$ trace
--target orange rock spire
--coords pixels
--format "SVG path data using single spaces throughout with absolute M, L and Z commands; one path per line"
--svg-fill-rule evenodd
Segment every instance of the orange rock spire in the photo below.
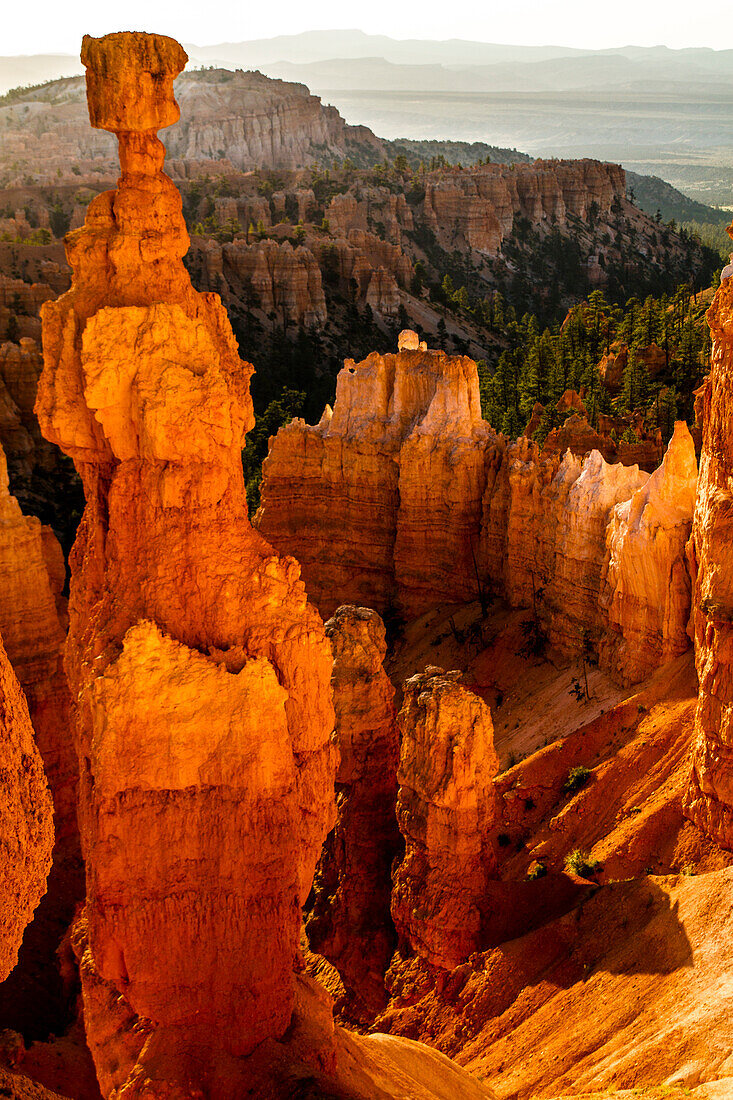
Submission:
M 306 924 L 310 946 L 337 967 L 348 994 L 348 1007 L 352 1014 L 381 1009 L 386 1001 L 384 976 L 397 940 L 390 918 L 391 867 L 401 843 L 395 814 L 399 744 L 393 686 L 382 665 L 387 651 L 384 623 L 374 610 L 349 605 L 340 607 L 325 626 L 334 654 L 332 681 L 336 719 L 335 734 L 341 757 L 337 775 L 338 823 L 325 844 L 314 882 L 314 904 Z
M 707 314 L 713 340 L 711 373 L 702 391 L 704 429 L 698 489 L 692 532 L 692 547 L 698 570 L 693 601 L 696 660 L 699 681 L 693 773 L 685 804 L 685 813 L 723 846 L 733 849 L 733 622 L 733 434 L 730 427 L 733 414 L 733 281 L 729 278 L 722 283 Z
M 133 1081 L 129 1096 L 155 1082 L 203 1081 L 214 1097 L 218 1058 L 248 1053 L 261 1040 L 282 1035 L 291 1021 L 300 915 L 324 837 L 334 821 L 330 648 L 320 618 L 308 603 L 296 561 L 279 557 L 248 524 L 240 455 L 245 432 L 254 423 L 248 384 L 253 368 L 239 359 L 236 342 L 218 295 L 195 293 L 181 260 L 189 245 L 178 192 L 163 172 L 164 149 L 155 131 L 178 120 L 172 82 L 187 60 L 181 46 L 164 36 L 122 33 L 83 41 L 91 124 L 118 134 L 122 172 L 118 188 L 93 199 L 83 228 L 66 237 L 73 287 L 43 310 L 44 365 L 36 407 L 44 434 L 72 456 L 84 482 L 86 507 L 71 560 L 70 628 L 66 664 L 74 699 L 80 774 L 80 826 L 87 867 L 87 914 L 90 952 L 83 966 L 87 1002 L 102 979 L 130 1017 L 144 1017 L 153 1032 L 134 1067 L 148 1024 L 119 1054 L 88 1013 L 87 1032 L 105 1090 Z M 192 1063 L 171 1054 L 188 1050 Z
M 498 818 L 492 781 L 500 768 L 494 746 L 491 713 L 481 698 L 458 683 L 462 673 L 430 666 L 404 682 L 404 703 L 398 717 L 401 739 L 397 817 L 405 842 L 405 855 L 393 874 L 392 914 L 400 940 L 434 965 L 449 969 L 458 965 L 482 945 L 482 933 L 492 904 L 488 886 L 496 874 L 497 858 L 489 836 Z
M 0 861 L 0 982 L 5 979 L 14 966 L 24 931 L 46 889 L 46 879 L 50 868 L 53 840 L 52 805 L 39 752 L 35 744 L 26 701 L 0 640 L 0 751 L 3 755 L 0 773 L 0 847 L 3 857 Z

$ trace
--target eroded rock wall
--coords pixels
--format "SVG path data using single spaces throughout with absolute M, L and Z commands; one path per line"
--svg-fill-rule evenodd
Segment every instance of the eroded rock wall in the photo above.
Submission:
M 50 868 L 53 839 L 52 804 L 40 755 L 35 743 L 26 700 L 0 640 L 0 741 L 2 745 L 2 770 L 0 774 L 0 843 L 3 855 L 0 865 L 0 981 L 4 980 L 14 967 L 24 931 L 46 889 L 46 880 Z
M 603 616 L 608 625 L 598 641 L 601 666 L 609 669 L 614 677 L 624 683 L 638 682 L 660 665 L 684 652 L 690 646 L 687 632 L 691 603 L 691 579 L 686 547 L 692 525 L 698 475 L 694 444 L 686 424 L 678 421 L 662 464 L 630 498 L 614 508 L 606 532 L 606 554 L 603 563 L 600 600 Z
M 511 234 L 515 217 L 522 217 L 534 224 L 547 220 L 561 228 L 568 224 L 568 215 L 585 219 L 594 202 L 601 212 L 609 211 L 613 202 L 625 198 L 625 174 L 621 166 L 590 160 L 564 161 L 550 160 L 524 165 L 485 165 L 466 171 L 455 170 L 448 175 L 428 180 L 421 215 L 445 247 L 454 248 L 457 241 L 474 250 L 491 254 L 497 253 L 504 238 Z
M 320 269 L 311 251 L 303 246 L 294 248 L 288 243 L 267 239 L 249 244 L 242 238 L 220 246 L 215 241 L 198 239 L 189 260 L 198 284 L 218 292 L 227 304 L 237 304 L 245 308 L 257 308 L 269 315 L 274 313 L 282 324 L 293 323 L 320 327 L 328 317 Z
M 329 834 L 316 872 L 313 907 L 305 924 L 312 949 L 324 955 L 338 970 L 349 996 L 351 1014 L 377 1012 L 386 1002 L 384 975 L 395 946 L 395 934 L 390 915 L 391 865 L 401 845 L 395 812 L 399 747 L 393 686 L 382 665 L 387 651 L 384 625 L 375 611 L 363 607 L 342 606 L 324 626 L 334 654 L 332 680 L 336 718 L 335 735 L 341 758 L 336 778 L 338 816 L 334 830 Z
M 399 937 L 429 963 L 447 969 L 460 964 L 481 945 L 481 933 L 487 917 L 488 883 L 496 871 L 496 856 L 489 839 L 496 812 L 492 780 L 500 768 L 493 744 L 493 726 L 489 709 L 480 697 L 459 684 L 461 673 L 430 667 L 405 681 L 403 705 L 398 716 L 401 739 L 397 817 L 405 842 L 405 854 L 393 875 L 392 914 Z
M 697 498 L 693 523 L 691 552 L 696 568 L 693 609 L 696 661 L 699 683 L 692 776 L 685 802 L 685 813 L 724 847 L 733 848 L 733 435 L 730 424 L 733 407 L 733 285 L 728 278 L 720 287 L 707 314 L 713 340 L 711 373 L 702 391 L 703 440 Z
M 78 764 L 72 732 L 71 699 L 63 667 L 63 650 L 66 634 L 66 601 L 62 594 L 65 578 L 65 565 L 61 548 L 53 532 L 35 517 L 24 515 L 17 499 L 10 494 L 4 454 L 0 446 L 0 630 L 8 657 L 25 695 L 53 801 L 55 843 L 48 889 L 37 911 L 17 970 L 0 989 L 0 1024 L 34 1035 L 64 1024 L 65 999 L 55 952 L 84 893 L 76 809 L 78 778 Z
M 278 432 L 263 468 L 262 504 L 255 521 L 263 535 L 299 558 L 308 589 L 324 614 L 331 613 L 339 603 L 352 601 L 383 610 L 396 598 L 401 608 L 411 613 L 431 602 L 471 599 L 476 593 L 474 557 L 478 552 L 481 503 L 486 482 L 484 453 L 499 446 L 495 432 L 481 419 L 477 369 L 473 360 L 419 347 L 415 336 L 414 346 L 388 355 L 372 354 L 358 365 L 349 359 L 338 376 L 336 401 L 314 428 L 297 419 Z
M 486 602 L 493 592 L 514 607 L 530 607 L 552 646 L 567 656 L 597 653 L 619 681 L 635 682 L 685 648 L 690 586 L 689 568 L 681 548 L 688 533 L 695 488 L 694 446 L 686 427 L 678 426 L 667 457 L 644 496 L 649 476 L 636 465 L 606 462 L 599 450 L 585 451 L 585 437 L 574 450 L 543 449 L 525 435 L 510 444 L 481 418 L 477 368 L 471 359 L 427 350 L 414 333 L 404 332 L 396 355 L 374 353 L 358 365 L 349 359 L 338 377 L 336 403 L 313 428 L 295 419 L 273 438 L 263 469 L 261 506 L 254 523 L 281 551 L 293 553 L 301 562 L 308 590 L 325 615 L 344 599 L 414 617 L 441 603 Z M 640 580 L 632 559 L 640 554 L 654 577 L 645 598 L 639 589 Z M 635 497 L 637 504 L 616 516 L 614 509 Z M 643 635 L 644 656 L 633 656 Z
M 385 158 L 385 145 L 366 127 L 348 125 L 333 106 L 326 106 L 302 84 L 271 79 L 258 72 L 230 72 L 221 69 L 186 73 L 177 81 L 176 92 L 185 108 L 182 125 L 164 135 L 174 177 L 213 171 L 248 171 L 258 168 L 289 169 L 320 162 L 326 149 L 329 160 L 355 154 L 376 162 Z M 10 182 L 20 186 L 30 173 L 38 183 L 78 185 L 78 174 L 112 180 L 116 171 L 114 142 L 108 134 L 88 130 L 84 99 L 84 79 L 76 77 L 61 81 L 35 102 L 21 126 L 12 105 L 0 106 L 1 164 Z

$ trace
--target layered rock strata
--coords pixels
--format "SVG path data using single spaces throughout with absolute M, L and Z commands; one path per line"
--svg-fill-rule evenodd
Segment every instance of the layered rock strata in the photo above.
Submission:
M 210 70 L 185 73 L 175 86 L 184 108 L 184 122 L 165 137 L 174 175 L 183 178 L 198 165 L 202 172 L 236 170 L 247 171 L 257 168 L 290 169 L 321 162 L 325 154 L 329 161 L 351 155 L 380 162 L 386 154 L 385 144 L 366 127 L 348 125 L 333 106 L 326 106 L 302 84 L 270 79 L 259 72 Z M 93 177 L 103 171 L 111 176 L 115 170 L 114 142 L 107 134 L 90 132 L 86 119 L 83 78 L 76 77 L 56 82 L 44 90 L 22 121 L 13 106 L 0 106 L 0 133 L 2 137 L 0 163 L 10 181 L 20 186 L 30 173 L 41 184 L 79 184 L 78 174 Z
M 24 515 L 15 497 L 10 494 L 5 457 L 0 447 L 0 627 L 8 656 L 26 694 L 37 738 L 56 803 L 57 840 L 75 836 L 76 762 L 69 719 L 69 697 L 62 666 L 62 650 L 65 637 L 65 602 L 62 592 L 65 581 L 65 569 L 62 551 L 52 531 L 36 518 Z
M 580 652 L 598 625 L 598 602 L 607 523 L 614 505 L 627 498 L 648 479 L 638 468 L 607 464 L 598 451 L 591 451 L 584 462 L 570 453 L 541 461 L 536 448 L 520 440 L 507 447 L 499 474 L 484 502 L 483 529 L 487 568 L 512 606 L 532 607 L 547 631 L 550 641 L 563 652 Z
M 52 805 L 40 755 L 35 743 L 26 701 L 0 639 L 0 742 L 2 746 L 2 770 L 0 774 L 0 845 L 3 851 L 0 866 L 0 981 L 4 980 L 14 967 L 23 934 L 46 888 L 46 880 L 50 868 L 53 839 Z
M 625 683 L 638 682 L 661 664 L 683 653 L 690 646 L 687 630 L 691 600 L 691 578 L 686 546 L 691 531 L 698 475 L 694 443 L 686 424 L 678 422 L 661 466 L 630 499 L 615 507 L 606 530 L 606 556 L 603 564 L 600 603 L 609 625 L 600 638 L 600 663 Z
M 228 304 L 232 303 L 258 308 L 269 315 L 274 313 L 283 325 L 291 322 L 308 326 L 321 326 L 328 317 L 320 269 L 311 251 L 303 247 L 294 248 L 286 241 L 282 243 L 269 239 L 250 244 L 238 239 L 228 244 L 220 245 L 213 241 L 198 241 L 189 262 L 194 269 L 198 284 L 217 291 Z
M 241 236 L 226 244 L 196 236 L 186 262 L 198 287 L 218 292 L 228 307 L 260 310 L 286 327 L 291 323 L 320 328 L 325 324 L 328 315 L 323 278 L 333 281 L 343 294 L 383 315 L 394 316 L 399 312 L 400 290 L 410 287 L 413 266 L 400 248 L 370 233 L 355 229 L 343 237 L 324 236 L 322 232 L 307 232 L 304 245 L 294 247 L 284 236 L 291 231 L 289 227 L 278 225 L 270 230 L 273 235 L 260 240 L 251 240 Z M 237 218 L 240 205 L 232 201 L 231 217 Z M 242 224 L 247 225 L 248 210 L 245 205 Z M 270 224 L 269 207 L 266 225 Z
M 334 830 L 328 836 L 316 873 L 313 904 L 306 926 L 311 948 L 325 956 L 338 970 L 353 1004 L 349 1006 L 352 1013 L 363 1009 L 372 1014 L 385 1005 L 384 975 L 395 946 L 395 935 L 390 916 L 391 864 L 401 844 L 395 813 L 399 748 L 393 686 L 382 665 L 387 651 L 384 625 L 374 610 L 343 605 L 325 625 L 334 655 L 332 682 L 336 720 L 335 735 L 341 758 L 336 778 L 338 816 Z
M 540 160 L 524 164 L 488 164 L 465 169 L 451 168 L 430 172 L 424 177 L 424 197 L 408 202 L 403 194 L 393 195 L 384 187 L 364 187 L 334 196 L 326 210 L 331 227 L 342 233 L 354 230 L 367 230 L 379 222 L 388 240 L 400 245 L 405 233 L 418 229 L 431 231 L 443 247 L 450 251 L 457 247 L 494 255 L 498 253 L 504 240 L 512 234 L 515 218 L 525 218 L 534 225 L 551 224 L 562 231 L 573 217 L 586 219 L 593 203 L 601 215 L 609 213 L 614 202 L 625 201 L 625 172 L 619 165 L 585 159 L 572 161 Z
M 487 921 L 488 885 L 498 865 L 489 837 L 497 813 L 492 782 L 500 767 L 493 745 L 493 726 L 489 709 L 479 697 L 459 684 L 461 673 L 430 667 L 405 681 L 403 705 L 398 716 L 401 739 L 397 817 L 405 842 L 405 855 L 393 874 L 392 914 L 399 937 L 429 963 L 447 969 L 458 965 L 482 945 L 482 929 Z
M 609 212 L 612 202 L 625 199 L 625 174 L 621 166 L 590 160 L 572 161 L 536 161 L 527 165 L 486 165 L 467 171 L 457 170 L 428 180 L 421 216 L 446 248 L 456 248 L 456 241 L 476 251 L 491 254 L 498 252 L 505 237 L 511 235 L 515 217 L 524 217 L 533 224 L 549 221 L 561 228 L 567 224 L 569 215 L 585 219 L 593 202 L 601 212 Z
M 733 848 L 733 435 L 730 424 L 733 407 L 733 286 L 728 278 L 718 290 L 707 315 L 713 342 L 710 375 L 701 393 L 703 436 L 699 481 L 692 532 L 692 554 L 696 567 L 693 610 L 696 661 L 699 683 L 692 776 L 685 803 L 685 813 L 724 847 Z
M 86 862 L 90 968 L 131 1016 L 146 1019 L 150 1034 L 136 1071 L 127 1056 L 131 1095 L 196 1083 L 173 1053 L 183 1046 L 198 1052 L 194 1077 L 219 1096 L 216 1063 L 222 1051 L 239 1055 L 284 1032 L 292 1019 L 300 914 L 325 834 L 333 823 L 334 748 L 331 743 L 330 651 L 319 616 L 307 602 L 296 561 L 280 558 L 248 525 L 240 455 L 245 431 L 254 423 L 248 385 L 252 367 L 239 359 L 233 334 L 217 295 L 195 293 L 181 260 L 188 244 L 178 192 L 162 171 L 164 149 L 155 132 L 179 117 L 171 86 L 187 57 L 172 39 L 135 33 L 83 39 L 91 124 L 118 134 L 122 172 L 117 191 L 101 193 L 90 205 L 85 226 L 66 238 L 74 282 L 68 294 L 43 308 L 45 366 L 36 407 L 43 432 L 73 458 L 85 485 L 86 507 L 71 560 L 70 630 L 65 663 L 74 699 L 80 775 L 80 826 Z M 95 1056 L 105 1061 L 99 1035 L 89 1034 Z M 93 986 L 86 967 L 85 998 Z M 111 1071 L 98 1061 L 100 1078 Z
M 441 600 L 458 601 L 476 598 L 475 558 L 477 554 L 482 502 L 487 476 L 487 453 L 499 448 L 498 437 L 481 418 L 477 368 L 471 359 L 420 348 L 416 337 L 412 348 L 385 355 L 373 353 L 359 365 L 348 359 L 338 377 L 335 410 L 328 409 L 314 428 L 297 419 L 279 431 L 263 467 L 262 505 L 256 519 L 260 531 L 277 546 L 287 545 L 301 563 L 306 584 L 324 614 L 330 614 L 339 603 L 352 601 L 384 610 L 396 595 L 402 608 L 412 613 Z
M 16 498 L 10 494 L 4 454 L 0 446 L 0 629 L 8 656 L 24 692 L 53 799 L 55 834 L 54 860 L 45 895 L 23 949 L 20 966 L 0 990 L 0 1026 L 12 1026 L 34 1035 L 60 1023 L 53 1013 L 64 1013 L 63 1000 L 56 950 L 84 893 L 76 810 L 78 767 L 71 726 L 71 700 L 63 668 L 66 614 L 62 591 L 65 581 L 65 565 L 61 548 L 52 531 L 35 517 L 24 515 Z
M 578 448 L 560 454 L 552 447 L 542 450 L 524 435 L 511 444 L 481 419 L 477 368 L 471 359 L 427 350 L 414 333 L 404 333 L 397 355 L 372 354 L 358 365 L 349 359 L 338 377 L 336 403 L 313 428 L 296 419 L 277 433 L 263 467 L 262 502 L 255 522 L 276 547 L 299 558 L 310 594 L 325 614 L 341 600 L 355 600 L 382 611 L 395 607 L 405 616 L 417 616 L 437 604 L 487 600 L 492 590 L 514 607 L 531 607 L 553 646 L 568 655 L 599 652 L 605 665 L 623 682 L 634 682 L 685 648 L 690 586 L 688 565 L 681 549 L 689 529 L 695 485 L 694 447 L 686 427 L 678 425 L 665 462 L 646 491 L 649 475 L 636 465 L 610 464 L 581 436 Z M 650 580 L 646 601 L 632 560 L 641 555 Z M 641 636 L 645 638 L 643 657 L 633 653 Z M 615 507 L 636 500 L 616 517 Z

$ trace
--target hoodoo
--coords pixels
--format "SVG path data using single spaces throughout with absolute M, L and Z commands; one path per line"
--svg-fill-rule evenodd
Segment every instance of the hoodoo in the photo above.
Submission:
M 277 546 L 285 546 L 301 560 L 308 589 L 324 615 L 346 599 L 384 610 L 395 596 L 402 609 L 414 614 L 443 599 L 458 602 L 476 597 L 475 563 L 488 463 L 497 446 L 497 434 L 482 420 L 476 364 L 470 358 L 428 349 L 409 329 L 401 335 L 398 354 L 372 354 L 360 363 L 348 359 L 338 377 L 334 410 L 327 408 L 318 425 L 311 428 L 298 418 L 279 430 L 263 467 L 262 505 L 257 517 L 260 531 Z
M 73 287 L 43 310 L 44 360 L 37 410 L 44 434 L 73 458 L 84 483 L 86 507 L 73 554 L 67 670 L 74 698 L 80 777 L 80 825 L 87 868 L 87 915 L 91 963 L 100 978 L 152 1029 L 134 1080 L 176 1082 L 207 1077 L 223 1049 L 236 1056 L 285 1031 L 291 1021 L 300 914 L 325 834 L 333 822 L 333 714 L 330 689 L 331 653 L 319 616 L 307 602 L 297 563 L 279 557 L 248 524 L 240 455 L 245 432 L 253 423 L 248 364 L 242 361 L 218 295 L 195 293 L 181 259 L 189 245 L 178 192 L 162 170 L 164 151 L 155 131 L 178 120 L 172 82 L 187 60 L 181 46 L 164 36 L 130 33 L 83 40 L 91 124 L 118 135 L 122 172 L 117 190 L 100 194 L 91 202 L 85 225 L 66 239 Z M 100 1079 L 109 1087 L 126 1083 L 125 1060 L 95 1033 L 93 1015 L 86 1024 Z M 186 1049 L 196 1068 L 171 1054 Z
M 261 502 L 254 524 L 283 553 L 293 553 L 301 563 L 309 593 L 324 614 L 332 611 L 340 596 L 385 611 L 395 607 L 409 620 L 443 603 L 485 602 L 493 590 L 514 607 L 532 608 L 553 647 L 568 657 L 592 650 L 620 683 L 635 683 L 687 648 L 691 582 L 684 547 L 690 530 L 696 480 L 694 445 L 687 427 L 678 424 L 662 466 L 650 477 L 635 464 L 609 463 L 584 434 L 562 452 L 522 436 L 511 442 L 482 419 L 477 365 L 471 358 L 430 350 L 408 329 L 400 335 L 397 354 L 372 354 L 358 364 L 348 359 L 338 377 L 335 404 L 314 427 L 297 418 L 277 431 L 264 463 Z
M 337 825 L 327 839 L 316 875 L 313 906 L 306 924 L 310 945 L 337 967 L 346 988 L 351 1011 L 357 1013 L 362 1007 L 373 1011 L 383 1006 L 385 999 L 384 976 L 396 942 L 389 914 L 392 863 L 401 843 L 395 814 L 399 744 L 393 687 L 383 667 L 387 647 L 384 626 L 376 611 L 343 605 L 325 625 L 334 653 L 332 681 L 340 762 L 336 778 L 338 813 Z
M 730 422 L 733 415 L 733 282 L 726 278 L 719 289 L 707 314 L 713 342 L 710 376 L 703 389 L 703 439 L 698 490 L 692 532 L 692 548 L 697 568 L 693 605 L 699 693 L 695 724 L 696 741 L 693 760 L 693 773 L 685 804 L 685 813 L 725 848 L 733 848 L 733 435 Z
M 0 445 L 0 632 L 8 659 L 22 689 L 54 805 L 54 854 L 47 890 L 34 918 L 34 929 L 25 942 L 21 960 L 8 982 L 0 988 L 0 1025 L 32 1030 L 54 1022 L 64 997 L 55 979 L 43 988 L 43 1008 L 39 1007 L 39 975 L 58 975 L 57 949 L 84 891 L 76 813 L 78 767 L 70 727 L 70 697 L 63 667 L 63 649 L 65 637 L 64 562 L 61 548 L 50 527 L 43 526 L 37 517 L 24 514 L 16 497 L 10 493 L 5 453 Z
M 118 188 L 92 200 L 84 227 L 67 236 L 72 289 L 43 310 L 44 364 L 36 406 L 43 433 L 72 457 L 84 483 L 86 506 L 71 559 L 70 627 L 65 664 L 73 695 L 80 772 L 79 821 L 87 875 L 87 906 L 72 935 L 82 978 L 85 1028 L 103 1095 L 166 1100 L 230 1100 L 234 1095 L 280 1098 L 307 1087 L 354 1100 L 490 1098 L 490 1091 L 436 1051 L 401 1039 L 351 1036 L 334 1026 L 328 994 L 298 971 L 301 915 L 324 839 L 335 820 L 331 649 L 318 612 L 308 603 L 297 562 L 279 556 L 248 524 L 241 458 L 244 435 L 254 422 L 248 384 L 253 368 L 239 359 L 235 339 L 218 295 L 195 293 L 182 262 L 188 243 L 178 192 L 162 170 L 164 149 L 155 132 L 178 119 L 172 81 L 187 59 L 178 42 L 155 34 L 121 33 L 83 42 L 91 123 L 118 135 L 122 171 Z
M 35 744 L 26 701 L 0 640 L 0 750 L 2 754 L 2 769 L 0 773 L 0 849 L 2 853 L 0 864 L 0 981 L 4 980 L 15 964 L 23 933 L 46 889 L 46 879 L 50 868 L 53 839 L 52 805 L 40 756 Z
M 391 910 L 399 936 L 431 963 L 447 969 L 460 964 L 481 945 L 481 933 L 488 903 L 488 882 L 496 870 L 496 858 L 488 838 L 496 813 L 492 780 L 500 767 L 494 750 L 492 716 L 484 701 L 459 683 L 462 674 L 431 666 L 406 681 L 404 703 L 398 717 L 401 736 L 397 816 L 405 841 L 405 856 L 395 871 Z

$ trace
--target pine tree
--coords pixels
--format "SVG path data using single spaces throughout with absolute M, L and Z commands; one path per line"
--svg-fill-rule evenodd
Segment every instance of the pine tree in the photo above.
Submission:
M 630 412 L 645 406 L 649 398 L 649 379 L 648 372 L 644 364 L 638 357 L 634 349 L 629 349 L 627 362 L 623 375 L 623 383 L 620 398 L 620 409 Z

